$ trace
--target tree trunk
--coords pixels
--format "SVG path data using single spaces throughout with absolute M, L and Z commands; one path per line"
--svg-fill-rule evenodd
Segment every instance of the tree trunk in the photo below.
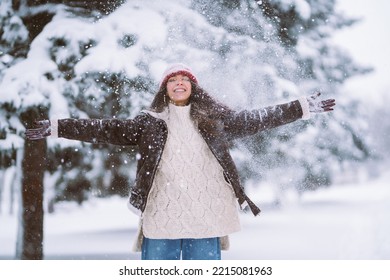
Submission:
M 46 140 L 42 140 L 32 141 L 26 140 L 24 146 L 24 152 L 22 162 L 21 195 L 21 205 L 17 251 L 16 259 L 40 260 L 43 259 L 43 220 L 44 216 L 43 205 L 43 197 L 44 189 L 43 182 L 44 172 L 46 169 L 45 163 L 47 146 Z M 31 127 L 34 120 L 42 119 L 45 117 L 41 110 L 37 109 L 30 109 L 20 117 L 22 121 L 27 127 Z

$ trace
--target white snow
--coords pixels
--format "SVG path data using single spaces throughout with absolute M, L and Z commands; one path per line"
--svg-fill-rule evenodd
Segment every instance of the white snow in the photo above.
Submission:
M 273 2 L 280 2 L 279 5 L 286 11 L 291 10 L 289 9 L 294 8 L 299 15 L 301 17 L 306 20 L 310 18 L 311 14 L 311 10 L 310 6 L 307 1 L 303 0 L 281 0 Z M 257 1 L 258 4 L 260 4 L 263 2 L 261 1 Z
M 388 78 L 388 71 L 390 64 L 390 52 L 388 46 L 390 42 L 390 33 L 385 31 L 386 26 L 389 26 L 390 19 L 388 15 L 388 11 L 390 7 L 390 2 L 385 0 L 376 0 L 368 2 L 364 0 L 355 0 L 352 5 L 350 0 L 338 0 L 336 8 L 342 11 L 348 16 L 360 19 L 361 21 L 349 28 L 345 28 L 333 34 L 333 38 L 334 42 L 346 49 L 358 63 L 375 68 L 373 72 L 367 75 L 352 78 L 347 80 L 343 87 L 344 91 L 351 96 L 356 96 L 364 100 L 364 102 L 369 102 L 373 104 L 382 104 L 385 96 L 387 96 L 390 88 L 390 82 Z
M 301 198 L 291 194 L 280 208 L 272 206 L 272 197 L 266 188 L 261 188 L 254 193 L 250 190 L 250 195 L 261 205 L 262 211 L 259 217 L 253 217 L 252 213 L 241 214 L 242 230 L 230 236 L 230 251 L 223 251 L 222 259 L 273 260 L 376 260 L 390 259 L 390 220 L 388 216 L 390 209 L 390 172 L 377 179 L 356 184 L 334 186 L 330 188 L 306 193 Z M 140 255 L 131 251 L 139 219 L 126 208 L 126 198 L 113 197 L 106 199 L 92 198 L 81 206 L 69 202 L 57 204 L 55 214 L 45 214 L 44 231 L 44 253 L 46 259 L 140 259 Z M 3 205 L 0 217 L 0 259 L 14 259 L 17 225 L 15 215 L 8 214 L 7 205 Z

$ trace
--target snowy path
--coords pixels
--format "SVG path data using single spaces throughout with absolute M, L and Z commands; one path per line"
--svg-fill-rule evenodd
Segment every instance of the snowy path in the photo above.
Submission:
M 305 194 L 299 203 L 290 203 L 279 209 L 263 207 L 263 213 L 255 219 L 251 214 L 242 215 L 242 231 L 231 236 L 231 249 L 222 255 L 224 259 L 266 259 L 271 260 L 286 259 L 315 260 L 334 259 L 358 260 L 363 259 L 390 259 L 390 186 L 386 186 L 390 178 L 386 176 L 379 180 L 357 186 L 340 186 Z M 80 207 L 68 203 L 59 206 L 56 213 L 45 217 L 45 232 L 44 250 L 46 259 L 139 259 L 139 254 L 130 253 L 137 225 L 137 218 L 127 210 L 125 200 L 118 198 L 91 201 Z M 16 236 L 16 224 L 15 217 L 2 213 L 0 217 L 0 259 L 13 259 Z
M 244 231 L 231 239 L 234 244 L 240 244 L 240 240 L 252 240 L 253 244 L 247 242 L 242 243 L 242 248 L 233 248 L 226 258 L 273 259 L 349 259 L 353 260 L 362 259 L 390 259 L 390 190 L 384 186 L 371 186 L 362 187 L 346 187 L 342 189 L 334 189 L 319 191 L 315 193 L 306 195 L 300 204 L 289 206 L 282 210 L 264 211 L 262 218 L 257 224 L 250 221 L 250 217 L 243 218 Z M 252 251 L 251 255 L 246 253 Z M 253 248 L 257 248 L 255 253 Z

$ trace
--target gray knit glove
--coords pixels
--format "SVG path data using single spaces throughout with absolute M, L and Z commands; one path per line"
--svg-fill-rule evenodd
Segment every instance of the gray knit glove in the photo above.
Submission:
M 314 113 L 318 113 L 332 111 L 334 110 L 335 103 L 335 99 L 317 100 L 317 98 L 322 94 L 319 92 L 316 93 L 307 97 L 306 98 L 308 102 L 309 106 L 309 111 Z
M 25 133 L 26 139 L 31 140 L 38 140 L 42 139 L 51 135 L 51 124 L 50 120 L 40 120 L 42 121 L 37 121 L 34 123 L 36 127 L 37 128 L 26 129 Z

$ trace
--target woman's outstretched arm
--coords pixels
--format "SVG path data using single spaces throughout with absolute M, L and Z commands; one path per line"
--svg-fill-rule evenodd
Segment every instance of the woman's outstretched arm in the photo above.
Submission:
M 302 97 L 298 100 L 286 103 L 254 110 L 245 110 L 234 113 L 234 114 L 226 119 L 224 123 L 225 127 L 225 130 L 231 138 L 237 138 L 252 135 L 263 130 L 272 128 L 287 124 L 300 119 L 309 119 L 312 113 L 319 113 L 332 111 L 335 104 L 335 99 L 320 100 L 320 93 L 316 93 L 306 97 Z
M 105 119 L 71 119 L 49 120 L 42 120 L 35 123 L 37 127 L 27 129 L 25 133 L 27 139 L 32 140 L 36 140 L 43 139 L 50 136 L 53 137 L 58 137 L 94 143 L 105 143 L 119 145 L 137 145 L 137 142 L 142 131 L 142 127 L 140 117 L 138 117 L 133 120 Z

